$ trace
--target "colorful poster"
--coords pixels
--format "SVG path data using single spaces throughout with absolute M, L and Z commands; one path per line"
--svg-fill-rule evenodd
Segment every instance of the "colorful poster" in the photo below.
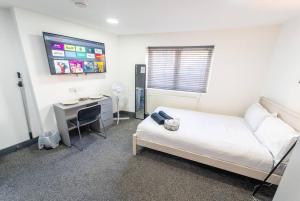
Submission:
M 76 50 L 74 45 L 64 44 L 64 50 L 69 51 L 75 51 Z
M 76 53 L 71 51 L 65 51 L 65 57 L 72 58 L 76 58 Z
M 70 73 L 70 69 L 69 62 L 68 60 L 54 60 L 54 62 L 55 72 L 59 74 L 66 74 Z
M 94 52 L 97 54 L 103 54 L 102 49 L 96 49 L 95 47 Z
M 71 37 L 65 36 L 49 33 L 44 32 L 43 34 L 50 70 L 51 75 L 57 74 L 88 73 L 99 73 L 106 72 L 106 66 L 105 47 L 104 43 L 90 41 L 88 40 L 78 39 Z
M 58 50 L 64 50 L 64 44 L 62 43 L 52 43 L 51 45 L 51 49 Z
M 88 47 L 87 49 L 86 47 L 86 52 L 90 53 L 94 53 L 94 48 L 92 48 Z
M 95 67 L 97 70 L 97 72 L 104 72 L 105 71 L 104 66 L 104 62 L 95 62 Z
M 95 59 L 95 54 L 90 53 L 86 53 L 86 58 L 93 59 Z
M 86 72 L 98 72 L 98 70 L 94 68 L 94 62 L 92 61 L 84 61 L 84 66 L 83 71 Z
M 86 53 L 78 52 L 76 52 L 77 58 L 84 59 L 86 58 Z
M 86 48 L 82 46 L 76 46 L 76 52 L 86 52 Z
M 104 55 L 102 54 L 95 54 L 95 58 L 100 61 L 104 61 Z
M 83 71 L 83 61 L 77 60 L 69 60 L 69 62 L 70 68 L 72 73 L 82 73 Z
M 64 51 L 60 50 L 52 50 L 52 55 L 55 57 L 64 57 L 65 56 Z

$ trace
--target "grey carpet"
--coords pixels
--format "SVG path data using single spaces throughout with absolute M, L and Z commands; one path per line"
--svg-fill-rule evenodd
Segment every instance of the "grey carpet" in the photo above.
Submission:
M 36 145 L 23 149 L 0 158 L 0 200 L 11 201 L 54 201 L 58 200 L 87 201 L 113 201 L 117 200 L 140 201 L 153 201 L 166 200 L 187 201 L 212 200 L 216 201 L 251 200 L 251 192 L 257 181 L 221 170 L 148 149 L 143 149 L 136 157 L 132 156 L 132 137 L 139 120 L 130 120 L 108 129 L 108 138 L 104 139 L 95 135 L 85 135 L 83 139 L 84 149 L 81 153 L 75 147 L 69 148 L 62 145 L 53 150 L 38 150 Z M 258 196 L 262 200 L 272 200 L 276 187 L 264 187 Z

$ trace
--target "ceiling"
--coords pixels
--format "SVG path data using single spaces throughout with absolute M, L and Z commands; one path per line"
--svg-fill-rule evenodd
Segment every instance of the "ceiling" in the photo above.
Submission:
M 237 28 L 279 24 L 300 13 L 300 0 L 87 0 L 88 8 L 77 8 L 71 0 L 0 0 L 0 6 L 7 7 L 14 6 L 27 9 L 48 15 L 74 22 L 87 25 L 117 34 L 130 34 L 151 33 L 202 30 L 232 28 Z M 116 18 L 120 21 L 118 25 L 107 24 L 105 20 L 109 17 Z

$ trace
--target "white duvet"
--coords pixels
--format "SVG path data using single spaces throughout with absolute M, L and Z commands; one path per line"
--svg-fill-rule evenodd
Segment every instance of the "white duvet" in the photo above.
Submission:
M 271 155 L 263 145 L 259 143 L 253 134 L 248 125 L 243 118 L 205 113 L 200 112 L 163 107 L 158 107 L 155 111 L 157 112 L 161 110 L 165 112 L 169 115 L 180 119 L 180 126 L 178 131 L 167 131 L 164 127 L 159 125 L 150 117 L 147 118 L 139 124 L 136 132 L 138 138 L 171 147 L 181 149 L 186 151 L 237 164 L 264 171 L 270 171 L 273 165 L 273 159 Z

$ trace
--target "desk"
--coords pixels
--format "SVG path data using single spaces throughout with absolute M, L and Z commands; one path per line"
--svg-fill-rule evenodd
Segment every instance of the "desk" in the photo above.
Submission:
M 105 127 L 109 126 L 113 124 L 113 120 L 112 99 L 109 97 L 103 97 L 105 98 L 97 99 L 93 99 L 95 100 L 89 99 L 84 101 L 80 101 L 79 103 L 72 105 L 64 105 L 61 103 L 57 103 L 53 105 L 56 118 L 57 126 L 61 136 L 64 144 L 70 147 L 71 143 L 70 139 L 69 132 L 70 131 L 77 128 L 71 120 L 72 120 L 76 119 L 78 110 L 83 108 L 97 104 L 101 104 L 101 117 L 103 121 L 103 123 Z M 98 128 L 99 129 L 99 125 L 103 128 L 103 126 L 99 121 Z

